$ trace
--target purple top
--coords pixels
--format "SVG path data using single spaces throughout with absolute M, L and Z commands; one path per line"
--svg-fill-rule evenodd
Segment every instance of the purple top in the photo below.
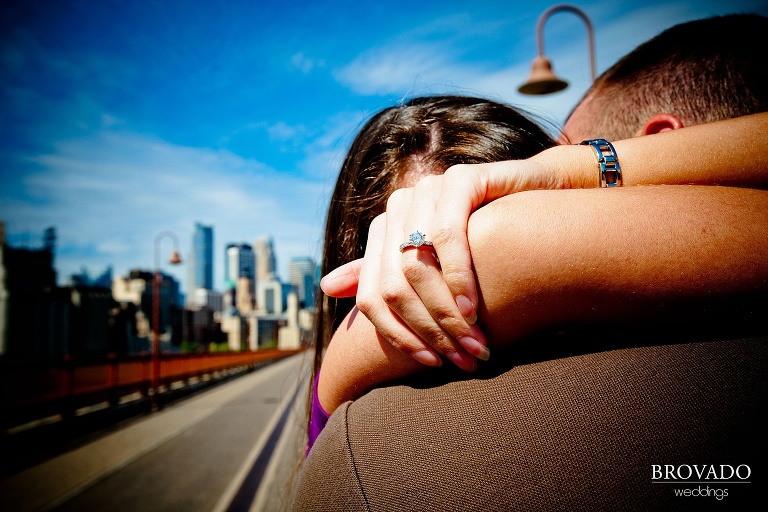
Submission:
M 318 372 L 313 382 L 312 395 L 312 404 L 308 434 L 308 445 L 305 456 L 308 455 L 315 441 L 324 428 L 329 418 L 328 414 L 323 408 L 319 401 L 317 394 L 317 386 L 319 379 L 320 373 Z

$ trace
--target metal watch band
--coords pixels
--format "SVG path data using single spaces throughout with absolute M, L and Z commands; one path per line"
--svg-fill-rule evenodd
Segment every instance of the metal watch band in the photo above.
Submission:
M 622 185 L 622 178 L 620 166 L 616 152 L 611 143 L 604 139 L 594 139 L 582 141 L 579 145 L 590 145 L 594 150 L 598 158 L 599 172 L 599 187 L 614 187 Z

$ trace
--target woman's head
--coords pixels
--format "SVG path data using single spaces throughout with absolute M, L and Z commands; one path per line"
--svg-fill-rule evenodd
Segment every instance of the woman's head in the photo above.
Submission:
M 512 107 L 488 100 L 463 96 L 432 96 L 415 98 L 401 105 L 384 109 L 372 117 L 362 128 L 351 145 L 343 164 L 331 200 L 325 230 L 322 269 L 323 276 L 340 265 L 363 256 L 369 227 L 373 219 L 385 210 L 387 198 L 397 188 L 413 185 L 419 178 L 429 174 L 439 174 L 456 164 L 483 163 L 527 158 L 556 144 L 539 126 Z M 354 304 L 354 299 L 321 298 L 317 329 L 317 347 L 322 348 Z

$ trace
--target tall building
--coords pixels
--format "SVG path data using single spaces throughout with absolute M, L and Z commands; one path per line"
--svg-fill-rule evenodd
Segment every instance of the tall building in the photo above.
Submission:
M 288 264 L 288 282 L 296 287 L 300 307 L 309 308 L 314 306 L 315 299 L 317 266 L 314 260 L 309 257 L 297 257 L 291 259 Z
M 276 279 L 276 261 L 273 244 L 273 238 L 266 236 L 256 240 L 254 245 L 256 257 L 256 283 L 270 281 Z
M 235 287 L 240 277 L 247 277 L 253 281 L 256 277 L 256 259 L 251 245 L 243 243 L 238 244 L 227 244 L 225 251 L 225 262 L 224 271 L 225 289 Z
M 213 227 L 196 223 L 193 236 L 189 270 L 188 296 L 192 296 L 195 290 L 199 288 L 213 290 Z

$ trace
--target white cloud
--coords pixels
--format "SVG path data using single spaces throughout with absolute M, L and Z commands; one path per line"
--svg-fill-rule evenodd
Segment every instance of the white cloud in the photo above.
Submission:
M 307 175 L 333 184 L 335 180 L 349 146 L 363 124 L 374 112 L 367 113 L 361 112 L 341 112 L 329 118 L 324 126 L 323 132 L 319 134 L 304 147 L 306 156 L 299 164 L 299 168 Z
M 530 62 L 537 52 L 534 46 L 527 55 L 508 55 L 507 46 L 499 45 L 498 32 L 504 32 L 504 39 L 520 40 L 522 33 L 530 29 L 532 35 L 536 26 L 526 27 L 516 23 L 491 22 L 477 23 L 465 16 L 437 19 L 432 23 L 394 38 L 392 42 L 366 50 L 344 67 L 336 71 L 334 75 L 338 82 L 359 95 L 386 95 L 402 98 L 427 94 L 465 94 L 482 96 L 522 106 L 545 118 L 547 122 L 560 124 L 588 85 L 588 73 L 584 70 L 582 83 L 575 83 L 567 92 L 547 97 L 544 102 L 517 93 L 517 87 L 524 82 L 530 71 Z M 570 45 L 568 53 L 583 60 L 582 66 L 587 69 L 586 59 Z M 468 57 L 470 51 L 474 52 L 475 57 Z M 486 58 L 480 61 L 477 55 L 481 55 Z
M 286 141 L 295 138 L 300 133 L 306 130 L 302 127 L 292 126 L 283 122 L 279 122 L 267 127 L 267 132 L 271 140 L 280 141 Z
M 563 93 L 547 97 L 544 102 L 519 94 L 516 89 L 528 78 L 530 63 L 518 63 L 497 69 L 472 63 L 453 62 L 437 48 L 420 47 L 408 49 L 384 48 L 369 52 L 357 59 L 337 74 L 339 80 L 359 94 L 396 95 L 400 98 L 428 94 L 464 94 L 481 96 L 521 106 L 552 123 L 561 124 L 572 107 L 578 100 L 589 84 L 583 80 Z
M 436 84 L 453 83 L 471 70 L 451 62 L 439 45 L 421 44 L 398 44 L 372 49 L 360 55 L 349 64 L 335 73 L 336 79 L 357 94 L 366 95 L 381 95 L 394 94 L 400 96 L 408 96 L 421 89 Z
M 178 146 L 132 133 L 104 130 L 90 137 L 65 141 L 58 144 L 55 152 L 32 158 L 40 170 L 24 177 L 25 196 L 29 198 L 4 202 L 0 209 L 10 240 L 23 239 L 22 232 L 33 233 L 29 238 L 38 239 L 45 227 L 56 226 L 58 235 L 56 266 L 62 279 L 85 266 L 92 275 L 98 273 L 111 263 L 118 275 L 132 268 L 151 268 L 154 264 L 154 239 L 159 232 L 169 229 L 178 235 L 184 257 L 189 253 L 194 222 L 214 225 L 215 286 L 220 288 L 223 271 L 223 247 L 228 242 L 251 242 L 264 233 L 274 237 L 281 269 L 293 255 L 318 256 L 322 216 L 317 207 L 323 196 L 324 183 L 284 175 L 259 162 L 242 158 L 229 152 Z M 164 268 L 183 281 L 187 270 Z M 163 240 L 161 251 L 170 252 L 169 240 Z
M 325 68 L 325 61 L 321 59 L 314 59 L 309 57 L 302 52 L 300 52 L 293 55 L 290 60 L 291 66 L 304 74 L 308 74 L 315 68 Z

